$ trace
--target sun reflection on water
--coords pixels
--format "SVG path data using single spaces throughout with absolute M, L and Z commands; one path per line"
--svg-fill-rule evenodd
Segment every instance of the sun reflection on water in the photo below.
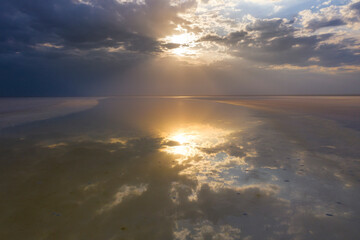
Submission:
M 180 163 L 185 160 L 196 155 L 203 156 L 204 154 L 200 149 L 207 147 L 211 147 L 226 141 L 226 135 L 230 132 L 225 130 L 221 129 L 214 128 L 209 126 L 192 126 L 194 127 L 185 128 L 174 131 L 165 138 L 168 142 L 169 141 L 177 143 L 171 146 L 167 146 L 164 151 L 175 155 L 179 155 L 178 161 Z
M 162 150 L 166 152 L 175 155 L 178 164 L 184 164 L 185 167 L 181 173 L 195 179 L 197 179 L 199 186 L 205 183 L 215 188 L 218 186 L 229 186 L 234 184 L 234 176 L 226 172 L 231 168 L 237 167 L 246 168 L 246 163 L 244 162 L 244 158 L 247 154 L 241 157 L 233 155 L 227 151 L 225 147 L 229 144 L 231 140 L 229 137 L 233 131 L 206 126 L 191 126 L 193 127 L 179 129 L 174 131 L 165 138 L 169 144 Z M 214 150 L 212 153 L 209 149 Z
M 197 148 L 197 140 L 199 137 L 199 135 L 191 134 L 185 132 L 181 132 L 175 134 L 168 137 L 168 140 L 173 141 L 177 143 L 177 145 L 166 148 L 165 151 L 169 153 L 183 156 L 179 159 L 185 160 L 183 159 L 185 158 L 196 155 L 198 153 Z

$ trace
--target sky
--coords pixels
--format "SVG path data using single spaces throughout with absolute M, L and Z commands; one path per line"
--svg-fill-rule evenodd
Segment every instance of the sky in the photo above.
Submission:
M 0 96 L 97 96 L 120 95 L 216 95 L 236 94 L 243 95 L 342 94 L 360 94 L 360 0 L 169 0 L 1 0 L 0 5 Z

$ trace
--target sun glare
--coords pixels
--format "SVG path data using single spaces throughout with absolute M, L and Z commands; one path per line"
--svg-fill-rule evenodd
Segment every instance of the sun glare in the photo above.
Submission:
M 190 44 L 190 43 L 195 41 L 196 40 L 196 36 L 192 33 L 184 33 L 182 34 L 169 36 L 165 38 L 166 41 L 170 43 L 181 44 Z
M 188 157 L 196 154 L 195 141 L 197 137 L 196 135 L 182 132 L 183 133 L 177 133 L 173 135 L 168 137 L 168 140 L 174 141 L 180 144 L 176 146 L 172 146 L 166 149 L 167 152 L 177 155 L 181 155 L 185 157 Z
M 224 141 L 224 137 L 227 133 L 226 131 L 205 126 L 204 127 L 200 127 L 188 129 L 182 129 L 172 133 L 165 138 L 170 141 L 174 141 L 178 143 L 178 145 L 165 147 L 164 151 L 169 153 L 182 156 L 177 160 L 180 162 L 190 157 L 201 154 L 198 148 L 208 147 L 213 146 L 220 143 Z
M 178 56 L 195 56 L 197 52 L 196 51 L 191 49 L 188 47 L 177 47 L 179 48 L 171 49 L 170 52 Z
M 191 141 L 190 140 L 194 138 L 194 135 L 190 135 L 185 133 L 181 133 L 176 135 L 175 135 L 169 138 L 169 139 L 177 142 L 181 144 L 187 143 Z
M 184 33 L 168 36 L 163 39 L 162 39 L 165 43 L 172 44 L 178 44 L 179 46 L 175 48 L 169 49 L 168 52 L 174 55 L 183 57 L 187 56 L 188 57 L 194 57 L 197 53 L 198 52 L 192 48 L 195 47 L 197 37 L 194 33 L 182 32 Z M 185 30 L 179 29 L 183 31 Z

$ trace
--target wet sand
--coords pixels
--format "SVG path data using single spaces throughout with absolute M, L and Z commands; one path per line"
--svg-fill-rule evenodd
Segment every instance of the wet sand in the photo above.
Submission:
M 84 110 L 91 108 L 97 105 L 100 98 L 57 98 L 0 98 L 0 129 L 12 126 L 23 124 L 27 122 L 31 122 L 41 120 L 57 117 Z

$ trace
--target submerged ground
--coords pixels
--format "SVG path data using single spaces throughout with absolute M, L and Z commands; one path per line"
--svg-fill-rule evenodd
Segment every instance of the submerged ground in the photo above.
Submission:
M 0 239 L 88 239 L 92 240 L 139 239 L 297 239 L 357 239 L 360 233 L 360 97 L 137 97 L 125 98 L 0 99 Z

